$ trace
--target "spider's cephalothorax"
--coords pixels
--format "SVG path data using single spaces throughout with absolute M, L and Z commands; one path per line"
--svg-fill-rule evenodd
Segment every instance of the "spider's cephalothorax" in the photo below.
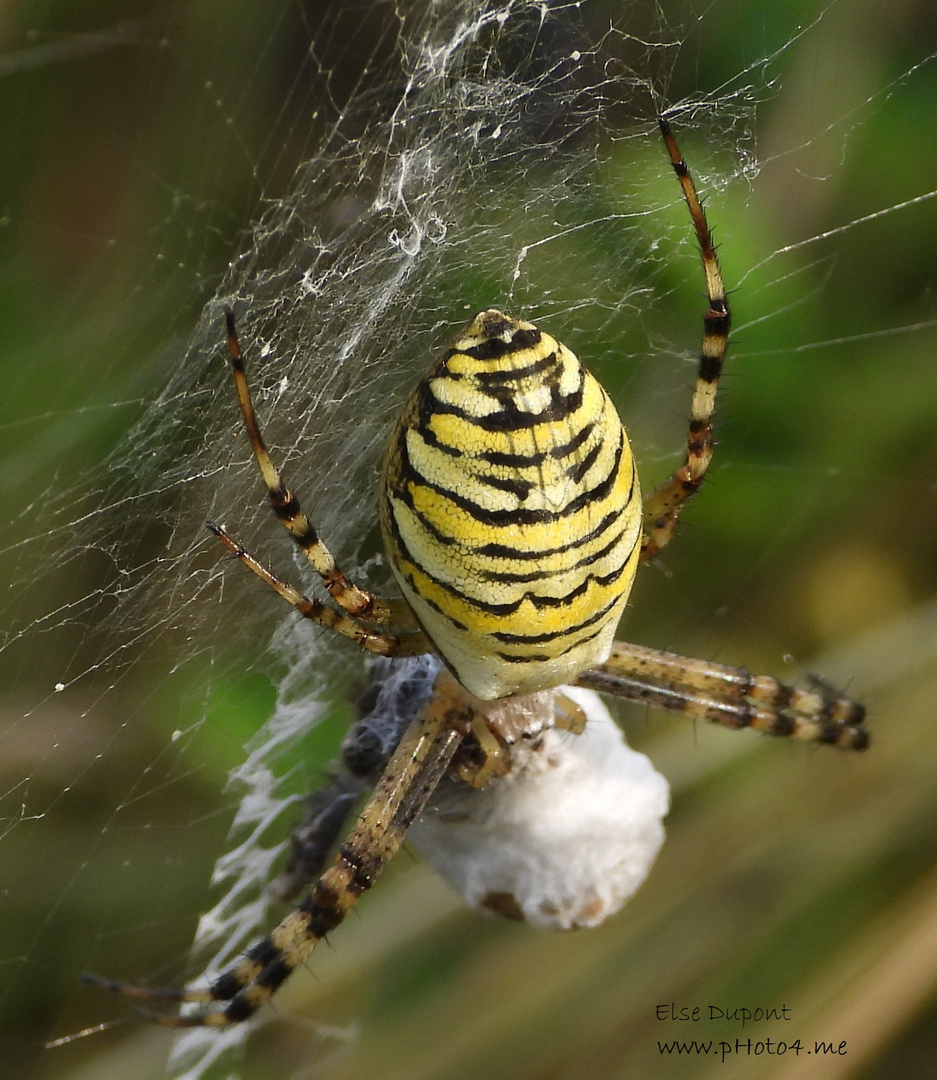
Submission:
M 430 639 L 463 686 L 483 701 L 530 692 L 568 682 L 607 658 L 638 562 L 642 532 L 642 512 L 638 479 L 627 435 L 606 392 L 569 349 L 530 323 L 490 310 L 480 313 L 447 350 L 408 400 L 385 457 L 380 496 L 382 532 L 396 577 L 406 599 Z
M 149 1018 L 170 1027 L 232 1024 L 252 1016 L 373 883 L 444 778 L 479 788 L 512 769 L 514 749 L 557 728 L 574 738 L 587 720 L 560 685 L 571 682 L 693 718 L 857 750 L 868 744 L 863 707 L 818 681 L 799 688 L 734 668 L 612 640 L 638 563 L 653 556 L 670 541 L 683 508 L 705 478 L 713 452 L 712 415 L 729 332 L 729 306 L 713 241 L 693 182 L 666 120 L 660 130 L 691 215 L 702 259 L 708 301 L 683 463 L 642 501 L 628 439 L 607 394 L 570 351 L 544 331 L 491 309 L 478 315 L 440 358 L 406 404 L 383 463 L 380 504 L 383 533 L 404 600 L 385 600 L 356 586 L 342 571 L 275 467 L 263 440 L 250 393 L 231 312 L 227 314 L 229 353 L 242 415 L 272 508 L 321 580 L 332 604 L 308 596 L 276 576 L 218 525 L 208 526 L 234 555 L 303 616 L 384 657 L 438 653 L 447 666 L 424 683 L 414 717 L 374 745 L 374 728 L 351 740 L 341 770 L 309 809 L 282 887 L 290 894 L 322 866 L 361 789 L 380 771 L 371 795 L 333 859 L 300 904 L 238 962 L 203 989 L 155 991 L 89 976 L 89 981 L 140 999 L 216 1004 L 204 1013 Z M 571 836 L 568 851 L 584 850 L 581 836 Z M 511 887 L 507 909 L 521 906 Z M 522 768 L 512 778 L 523 796 Z

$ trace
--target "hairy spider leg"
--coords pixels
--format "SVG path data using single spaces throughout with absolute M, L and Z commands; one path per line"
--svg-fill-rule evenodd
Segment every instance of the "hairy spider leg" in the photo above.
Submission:
M 421 812 L 449 766 L 466 732 L 477 725 L 476 709 L 447 670 L 442 670 L 435 682 L 433 694 L 410 725 L 335 860 L 304 899 L 268 936 L 248 950 L 241 960 L 213 981 L 208 990 L 152 990 L 86 975 L 84 981 L 121 994 L 143 1000 L 212 1003 L 226 1002 L 225 1007 L 191 1015 L 172 1016 L 144 1011 L 143 1017 L 163 1026 L 176 1028 L 225 1026 L 245 1020 L 263 1006 L 324 937 L 340 924 L 361 895 L 370 888 L 402 843 L 413 820 Z
M 369 652 L 386 656 L 418 655 L 433 651 L 433 646 L 421 631 L 410 631 L 399 635 L 378 630 L 364 621 L 335 610 L 326 604 L 309 597 L 278 577 L 228 534 L 224 528 L 211 521 L 205 525 L 228 549 L 232 554 L 259 578 L 295 608 L 300 615 L 352 640 L 360 647 Z
M 270 506 L 319 576 L 332 599 L 345 611 L 360 620 L 379 625 L 413 625 L 415 621 L 407 603 L 399 600 L 387 600 L 358 587 L 340 570 L 332 554 L 306 516 L 293 492 L 284 484 L 263 439 L 248 384 L 232 311 L 228 309 L 225 313 L 228 351 L 239 403 L 253 452 L 269 496 Z
M 683 507 L 701 485 L 711 462 L 713 450 L 713 431 L 712 422 L 718 385 L 726 352 L 730 323 L 729 304 L 712 235 L 689 170 L 679 150 L 668 123 L 661 116 L 659 126 L 675 172 L 680 182 L 697 235 L 706 282 L 708 309 L 704 317 L 704 331 L 695 385 L 691 403 L 689 430 L 684 464 L 644 499 L 644 534 L 640 559 L 645 561 L 656 555 L 671 539 Z
M 861 751 L 869 745 L 869 733 L 864 726 L 865 706 L 832 691 L 816 679 L 810 689 L 789 686 L 767 675 L 754 676 L 745 670 L 623 642 L 616 642 L 607 662 L 578 677 L 578 685 L 669 711 L 678 712 L 692 719 L 710 721 L 735 729 L 750 727 L 771 735 L 791 737 Z

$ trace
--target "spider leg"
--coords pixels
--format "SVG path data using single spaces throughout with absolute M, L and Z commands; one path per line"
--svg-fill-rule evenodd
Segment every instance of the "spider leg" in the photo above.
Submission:
M 642 561 L 652 558 L 671 540 L 682 507 L 699 488 L 709 467 L 713 450 L 713 434 L 712 421 L 718 384 L 726 351 L 730 322 L 729 305 L 712 236 L 690 173 L 667 122 L 662 117 L 658 123 L 673 166 L 682 187 L 698 239 L 706 283 L 708 309 L 704 317 L 704 331 L 695 386 L 691 403 L 689 430 L 684 464 L 644 499 L 644 538 L 640 556 Z
M 278 577 L 248 552 L 219 525 L 209 522 L 207 526 L 238 560 L 298 611 L 300 615 L 352 640 L 366 651 L 387 656 L 417 655 L 434 651 L 433 647 L 421 630 L 395 634 L 379 630 L 369 625 L 370 621 L 337 611 L 326 604 L 309 597 Z
M 356 702 L 358 718 L 350 727 L 342 743 L 339 761 L 331 770 L 324 785 L 307 797 L 302 821 L 292 833 L 290 857 L 270 891 L 280 901 L 290 901 L 321 875 L 347 827 L 354 810 L 365 791 L 371 788 L 387 764 L 406 729 L 430 696 L 440 664 L 434 657 L 425 656 L 409 662 L 389 659 L 371 663 L 370 680 Z
M 751 727 L 769 734 L 829 744 L 847 749 L 862 750 L 869 745 L 869 733 L 863 725 L 865 710 L 862 705 L 836 693 L 817 680 L 808 688 L 789 687 L 770 676 L 753 676 L 745 670 L 617 641 L 607 662 L 578 677 L 579 685 L 665 710 L 679 712 L 692 719 L 715 722 L 734 729 Z
M 233 312 L 229 310 L 225 313 L 228 350 L 238 398 L 253 452 L 268 492 L 271 507 L 319 576 L 331 597 L 343 610 L 360 619 L 380 625 L 391 623 L 414 623 L 412 613 L 404 602 L 384 599 L 358 587 L 339 569 L 333 556 L 307 518 L 294 494 L 284 484 L 264 442 L 256 415 L 242 359 Z
M 413 820 L 422 811 L 448 767 L 463 738 L 475 720 L 476 711 L 452 676 L 443 670 L 437 678 L 432 696 L 409 726 L 335 860 L 304 899 L 267 937 L 249 949 L 240 961 L 217 978 L 207 990 L 149 990 L 91 976 L 84 980 L 130 997 L 161 1001 L 196 1002 L 226 1002 L 224 1007 L 193 1015 L 174 1016 L 145 1012 L 144 1017 L 166 1027 L 226 1026 L 252 1017 L 329 932 L 336 928 L 400 847 Z

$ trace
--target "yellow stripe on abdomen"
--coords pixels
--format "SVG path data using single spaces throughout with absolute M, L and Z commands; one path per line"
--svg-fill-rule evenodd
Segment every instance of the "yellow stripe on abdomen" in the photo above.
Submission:
M 602 388 L 566 347 L 531 325 L 490 310 L 477 317 L 412 394 L 388 449 L 382 476 L 381 519 L 388 553 L 405 597 L 445 661 L 468 690 L 484 700 L 528 692 L 565 682 L 606 658 L 634 576 L 641 533 L 641 500 L 630 444 L 614 408 Z

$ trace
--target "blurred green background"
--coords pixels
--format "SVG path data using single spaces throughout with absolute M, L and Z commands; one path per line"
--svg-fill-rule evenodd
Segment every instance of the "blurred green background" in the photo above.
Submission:
M 635 590 L 625 632 L 636 640 L 777 674 L 816 669 L 867 701 L 874 748 L 855 758 L 622 709 L 626 731 L 675 787 L 666 845 L 652 876 L 623 914 L 601 929 L 554 938 L 468 913 L 418 861 L 404 854 L 362 909 L 277 999 L 277 1017 L 251 1039 L 243 1076 L 522 1077 L 931 1078 L 937 1056 L 937 741 L 933 738 L 937 672 L 937 259 L 937 59 L 937 16 L 930 1 L 772 4 L 764 0 L 720 0 L 707 6 L 664 5 L 667 22 L 687 30 L 666 94 L 673 102 L 737 84 L 748 67 L 763 87 L 744 143 L 762 168 L 708 197 L 737 316 L 712 478 L 660 565 L 646 569 Z M 4 528 L 0 574 L 9 601 L 0 669 L 2 1055 L 15 1077 L 161 1077 L 169 1036 L 134 1022 L 50 1051 L 42 1043 L 127 1012 L 125 1004 L 77 985 L 82 969 L 161 983 L 177 979 L 232 812 L 220 788 L 274 699 L 266 678 L 232 662 L 207 676 L 197 651 L 180 675 L 169 643 L 113 655 L 60 706 L 52 688 L 99 663 L 88 631 L 106 616 L 116 589 L 106 546 L 76 549 L 78 531 L 60 525 L 97 514 L 102 462 L 160 392 L 192 326 L 265 201 L 283 191 L 315 138 L 316 123 L 292 108 L 301 58 L 330 15 L 326 4 L 19 2 L 0 9 L 0 275 Z M 689 396 L 645 363 L 618 386 L 608 368 L 601 372 L 633 431 L 648 486 L 671 468 Z M 682 207 L 660 187 L 669 237 L 686 236 L 657 280 L 651 332 L 687 350 L 696 347 L 702 288 Z M 746 1037 L 847 1043 L 846 1055 L 661 1056 L 657 1041 Z M 738 136 L 703 111 L 680 143 L 697 176 L 732 174 Z M 658 1004 L 787 1007 L 792 1021 L 760 1027 L 658 1020 Z M 117 487 L 127 499 L 127 537 L 152 561 L 172 523 L 136 521 L 130 488 Z M 327 761 L 345 718 L 341 709 L 310 741 L 310 754 Z M 624 141 L 601 198 L 615 201 L 615 168 L 628 168 L 632 144 Z M 640 168 L 674 182 L 646 139 Z M 201 721 L 180 757 L 170 736 Z M 603 279 L 602 252 L 575 253 Z

